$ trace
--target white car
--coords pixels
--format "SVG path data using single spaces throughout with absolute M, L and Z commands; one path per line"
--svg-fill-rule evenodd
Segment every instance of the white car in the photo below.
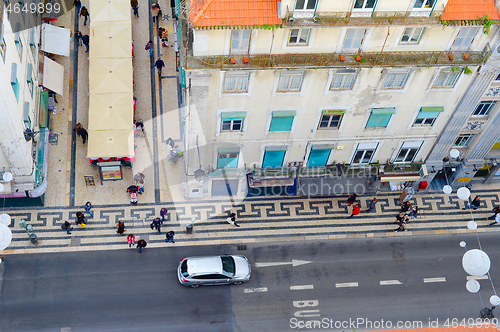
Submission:
M 251 268 L 247 258 L 241 255 L 225 255 L 221 256 L 190 257 L 182 259 L 178 267 L 178 278 L 180 283 L 185 286 L 189 286 L 194 288 L 203 285 L 216 285 L 233 284 L 238 285 L 249 280 L 251 275 Z

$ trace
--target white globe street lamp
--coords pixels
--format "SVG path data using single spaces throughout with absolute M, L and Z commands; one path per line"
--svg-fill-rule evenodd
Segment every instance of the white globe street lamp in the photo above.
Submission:
M 491 266 L 491 262 L 488 256 L 484 251 L 477 249 L 471 249 L 466 252 L 463 256 L 462 260 L 462 264 L 464 269 L 469 275 L 476 276 L 481 276 L 486 275 L 489 271 Z
M 474 279 L 472 280 L 468 280 L 466 284 L 466 286 L 467 290 L 471 293 L 477 293 L 480 289 L 480 285 L 478 281 Z
M 460 199 L 465 200 L 467 200 L 470 196 L 470 191 L 469 189 L 465 187 L 462 187 L 457 190 L 457 195 Z

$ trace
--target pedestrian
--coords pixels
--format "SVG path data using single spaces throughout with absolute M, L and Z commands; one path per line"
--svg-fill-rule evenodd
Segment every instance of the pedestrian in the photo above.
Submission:
M 155 63 L 155 67 L 157 68 L 158 72 L 158 74 L 161 80 L 161 78 L 162 68 L 165 67 L 164 61 L 160 58 L 162 57 L 158 57 L 158 58 Z
M 87 201 L 84 207 L 85 211 L 89 213 L 92 218 L 94 217 L 94 215 L 92 211 L 91 210 L 93 207 L 91 203 L 91 202 Z
M 165 208 L 161 208 L 160 213 L 161 218 L 162 216 L 162 221 L 165 221 L 165 216 L 167 215 L 168 211 L 169 210 Z
M 495 219 L 496 220 L 488 225 L 489 226 L 491 226 L 495 224 L 500 223 L 500 213 L 498 213 L 497 215 L 496 213 Z
M 138 193 L 142 195 L 142 194 L 144 191 L 144 181 L 145 177 L 144 174 L 139 172 L 134 177 L 134 181 L 135 181 L 138 188 Z
M 131 0 L 132 10 L 133 8 L 133 14 L 139 18 L 138 5 L 137 0 Z M 134 3 L 136 4 L 133 4 Z
M 83 45 L 82 37 L 83 39 L 82 33 L 80 31 L 76 31 L 74 36 L 76 44 L 77 42 L 79 47 Z
M 156 218 L 155 218 L 153 222 L 154 226 L 158 231 L 159 234 L 161 234 L 161 226 L 163 225 L 163 221 L 158 217 Z
M 166 233 L 166 237 L 165 242 L 166 242 L 169 243 L 167 242 L 175 243 L 174 238 L 175 232 L 172 230 Z
M 136 205 L 138 201 L 137 198 L 137 193 L 135 192 L 131 192 L 130 194 L 131 204 L 135 205 L 135 203 Z
M 67 234 L 71 234 L 71 230 L 73 230 L 72 226 L 71 228 L 71 223 L 67 221 L 64 221 L 66 222 L 62 225 L 61 226 L 62 230 L 66 230 L 67 232 Z
M 480 196 L 476 196 L 464 209 L 463 207 L 463 210 L 467 210 L 468 209 L 472 206 L 472 209 L 477 209 L 480 205 Z
M 144 249 L 147 245 L 147 243 L 144 239 L 140 239 L 137 243 L 137 247 L 139 250 L 139 254 L 141 254 L 143 247 Z
M 135 236 L 133 234 L 129 234 L 127 237 L 127 242 L 129 245 L 129 249 L 135 242 Z
M 124 232 L 126 231 L 125 226 L 122 220 L 119 220 L 118 224 L 117 225 L 117 229 L 118 227 L 117 232 L 118 234 L 123 235 Z
M 86 26 L 87 22 L 87 21 L 89 18 L 89 13 L 86 7 L 84 6 L 82 6 L 80 12 L 80 16 L 84 17 L 84 26 Z
M 404 220 L 405 216 L 405 212 L 401 212 L 396 216 L 396 220 L 395 222 L 396 224 L 400 223 Z
M 81 226 L 82 227 L 86 227 L 85 218 L 84 214 L 81 212 L 77 212 L 76 214 L 77 220 L 77 224 Z
M 408 212 L 408 217 L 414 216 L 412 217 L 415 219 L 417 218 L 418 210 L 418 206 L 416 205 L 414 205 L 409 213 Z
M 153 56 L 153 42 L 150 40 L 149 40 L 145 47 L 145 50 L 148 50 L 150 54 L 150 56 Z
M 357 203 L 353 206 L 352 213 L 349 217 L 350 218 L 359 214 L 361 210 L 360 207 L 361 206 Z
M 84 145 L 88 137 L 88 133 L 85 128 L 81 127 L 80 127 L 77 132 L 77 134 L 81 137 L 82 137 L 83 143 Z
M 153 24 L 157 20 L 159 12 L 160 12 L 160 6 L 157 4 L 153 4 L 151 9 L 153 20 Z
M 83 34 L 82 35 L 82 41 L 84 46 L 85 44 L 86 49 L 85 53 L 88 53 L 89 51 L 89 35 Z
M 353 193 L 355 194 L 353 194 L 349 196 L 347 202 L 349 207 L 351 205 L 355 202 L 357 195 L 357 194 Z
M 375 206 L 377 202 L 377 199 L 376 198 L 372 198 L 374 199 L 370 202 L 368 207 L 369 207 L 366 211 L 366 212 L 370 212 L 374 210 L 375 210 Z
M 494 220 L 496 217 L 500 212 L 500 206 L 497 206 L 493 208 L 492 211 L 494 214 L 493 216 L 486 218 L 489 220 Z
M 233 225 L 237 227 L 241 227 L 236 223 L 236 215 L 235 213 L 231 213 L 229 217 L 226 220 L 228 223 Z
M 401 204 L 401 212 L 407 213 L 406 212 L 410 209 L 411 205 L 411 202 L 407 201 L 406 201 Z
M 76 15 L 79 15 L 80 13 L 81 7 L 82 5 L 80 0 L 74 0 L 73 4 L 75 7 L 75 11 Z
M 407 220 L 408 222 L 408 218 L 403 218 L 403 220 L 398 223 L 398 227 L 399 226 L 396 230 L 393 231 L 397 232 L 402 231 L 407 231 L 406 226 Z

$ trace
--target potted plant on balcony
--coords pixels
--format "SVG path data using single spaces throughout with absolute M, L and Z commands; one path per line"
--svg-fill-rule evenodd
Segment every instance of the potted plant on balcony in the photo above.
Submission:
M 466 53 L 463 54 L 463 59 L 466 60 L 468 60 L 468 54 Z
M 343 62 L 345 61 L 345 56 L 344 55 L 340 55 L 339 58 L 340 61 Z
M 453 60 L 454 59 L 454 55 L 451 53 L 448 55 L 449 59 L 449 60 Z
M 314 22 L 317 23 L 319 22 L 320 18 L 318 16 L 314 16 L 313 19 Z

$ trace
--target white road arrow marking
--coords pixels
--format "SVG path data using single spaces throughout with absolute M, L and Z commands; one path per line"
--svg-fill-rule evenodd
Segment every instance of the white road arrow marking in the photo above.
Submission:
M 255 266 L 258 267 L 268 267 L 273 266 L 288 265 L 292 265 L 293 267 L 302 265 L 312 263 L 311 261 L 293 260 L 291 261 L 293 262 L 273 262 L 259 263 L 255 263 Z

